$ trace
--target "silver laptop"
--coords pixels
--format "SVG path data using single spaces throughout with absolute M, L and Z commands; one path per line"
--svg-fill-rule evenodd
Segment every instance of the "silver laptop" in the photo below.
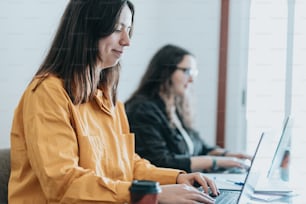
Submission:
M 289 157 L 290 149 L 291 135 L 293 120 L 290 116 L 286 118 L 282 131 L 280 135 L 277 139 L 278 140 L 276 148 L 274 154 L 268 155 L 268 162 L 271 164 L 267 172 L 263 171 L 254 187 L 254 193 L 269 194 L 277 194 L 284 195 L 292 193 L 292 190 L 288 184 L 289 176 L 289 162 L 286 157 Z
M 264 132 L 261 136 L 256 148 L 249 170 L 245 178 L 244 182 L 242 182 L 242 190 L 238 190 L 220 189 L 220 195 L 216 197 L 215 198 L 215 203 L 218 204 L 235 204 L 240 203 L 242 204 L 241 199 L 242 201 L 244 197 L 249 197 L 253 190 L 252 185 L 253 187 L 255 177 L 253 176 L 257 175 L 257 172 L 254 172 L 253 168 L 253 164 L 257 157 L 257 154 L 262 143 L 262 141 L 265 136 Z
M 270 167 L 267 174 L 267 178 L 269 179 L 273 179 L 274 175 L 275 177 L 278 171 L 279 173 L 280 168 L 283 164 L 285 162 L 284 159 L 286 159 L 286 156 L 289 156 L 290 148 L 291 136 L 292 126 L 293 121 L 291 117 L 289 116 L 288 116 L 285 121 L 279 141 L 272 160 Z M 288 178 L 282 177 L 282 175 L 279 175 L 282 180 L 287 181 Z

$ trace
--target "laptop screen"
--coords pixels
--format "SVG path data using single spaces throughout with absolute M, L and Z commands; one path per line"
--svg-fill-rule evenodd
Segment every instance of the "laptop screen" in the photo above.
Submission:
M 259 176 L 257 169 L 254 168 L 254 165 L 258 159 L 261 159 L 258 156 L 258 152 L 260 152 L 262 147 L 264 138 L 266 137 L 265 134 L 266 133 L 262 133 L 256 148 L 251 165 L 251 166 L 245 179 L 245 181 L 241 192 L 239 197 L 238 202 L 240 204 L 245 204 L 248 199 L 249 201 L 250 196 L 253 192 L 253 188 L 256 183 Z
M 282 178 L 282 176 L 277 174 L 282 166 L 286 165 L 288 164 L 287 160 L 289 156 L 289 152 L 291 136 L 292 123 L 292 119 L 291 117 L 287 117 L 283 126 L 283 128 L 280 136 L 279 141 L 274 154 L 270 167 L 267 174 L 267 178 L 270 179 L 276 176 L 284 180 L 287 180 L 287 178 Z

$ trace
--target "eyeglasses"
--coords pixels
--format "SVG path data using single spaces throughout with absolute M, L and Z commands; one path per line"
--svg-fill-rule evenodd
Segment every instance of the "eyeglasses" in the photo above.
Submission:
M 192 68 L 178 67 L 176 68 L 182 71 L 183 71 L 186 76 L 195 78 L 198 74 L 198 69 Z

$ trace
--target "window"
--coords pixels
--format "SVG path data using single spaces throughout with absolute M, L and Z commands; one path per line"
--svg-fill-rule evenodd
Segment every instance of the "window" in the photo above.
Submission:
M 295 149 L 295 151 L 303 152 L 303 148 L 305 148 L 306 140 L 306 128 L 305 124 L 306 118 L 306 65 L 306 35 L 305 31 L 306 25 L 306 15 L 305 11 L 306 7 L 306 2 L 302 0 L 295 0 L 294 33 L 293 54 L 292 79 L 292 114 L 294 117 L 294 126 L 292 134 L 293 134 L 293 142 L 299 140 L 295 143 L 295 147 L 299 147 L 299 149 Z
M 286 71 L 287 55 L 287 27 L 288 11 L 287 0 L 251 0 L 249 46 L 247 90 L 247 148 L 248 152 L 252 153 L 262 132 L 281 131 L 282 124 L 285 114 Z

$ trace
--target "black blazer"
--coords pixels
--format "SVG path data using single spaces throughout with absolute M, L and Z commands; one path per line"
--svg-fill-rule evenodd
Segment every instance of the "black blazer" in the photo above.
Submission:
M 194 145 L 194 153 L 191 155 L 189 154 L 188 147 L 183 137 L 180 133 L 178 129 L 171 127 L 167 116 L 164 103 L 160 97 L 152 98 L 148 98 L 144 96 L 138 96 L 130 100 L 125 105 L 126 110 L 131 130 L 135 134 L 136 152 L 142 157 L 148 160 L 155 165 L 161 167 L 180 169 L 191 173 L 191 168 L 190 156 L 205 155 L 216 147 L 211 147 L 204 143 L 195 130 L 188 129 L 184 127 L 187 131 Z

